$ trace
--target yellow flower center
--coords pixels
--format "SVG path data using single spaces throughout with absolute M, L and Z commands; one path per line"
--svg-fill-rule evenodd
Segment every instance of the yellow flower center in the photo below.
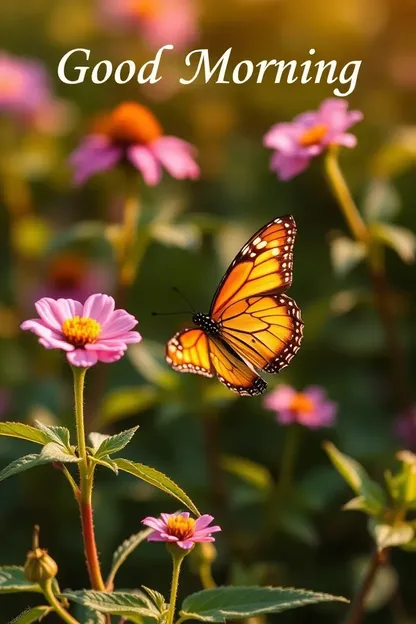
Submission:
M 290 407 L 291 410 L 298 413 L 310 413 L 314 410 L 314 405 L 313 401 L 309 397 L 302 393 L 298 393 L 294 395 L 294 396 L 291 402 Z
M 97 340 L 101 332 L 101 326 L 96 320 L 86 317 L 81 317 L 77 315 L 72 318 L 66 319 L 62 325 L 62 331 L 69 343 L 78 348 L 84 347 L 87 344 L 94 344 Z
M 77 258 L 69 254 L 65 254 L 53 260 L 49 268 L 49 278 L 56 288 L 67 288 L 79 286 L 82 283 L 85 276 L 86 264 L 84 260 L 80 258 Z
M 101 116 L 96 122 L 93 129 L 96 133 L 103 134 L 109 137 L 112 142 L 122 144 L 148 144 L 153 142 L 163 134 L 162 127 L 151 111 L 147 108 L 134 102 L 124 102 L 114 109 L 111 113 Z
M 169 534 L 176 537 L 180 540 L 185 540 L 190 538 L 194 535 L 194 530 L 195 520 L 191 518 L 188 519 L 181 515 L 173 516 L 168 519 L 167 524 Z
M 324 138 L 328 131 L 328 127 L 324 124 L 316 124 L 316 125 L 308 129 L 299 137 L 298 142 L 300 146 L 304 147 L 308 147 L 316 144 L 320 142 Z

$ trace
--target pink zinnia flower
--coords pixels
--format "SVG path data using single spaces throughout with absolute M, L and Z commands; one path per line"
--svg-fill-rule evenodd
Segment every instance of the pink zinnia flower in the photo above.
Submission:
M 116 107 L 111 113 L 103 115 L 98 120 L 92 133 L 87 136 L 71 156 L 71 160 L 74 170 L 76 183 L 82 183 L 95 173 L 111 169 L 121 162 L 127 162 L 140 171 L 147 185 L 154 186 L 160 182 L 164 168 L 176 179 L 197 179 L 200 173 L 199 168 L 194 159 L 195 150 L 191 144 L 172 136 L 164 136 L 160 124 L 149 109 L 134 102 L 125 102 Z
M 9 55 L 8 53 L 0 51 L 0 112 L 12 113 L 23 117 L 30 116 L 36 112 L 41 106 L 50 101 L 50 91 L 49 84 L 46 72 L 43 66 L 36 61 Z
M 185 49 L 199 37 L 197 4 L 196 0 L 99 0 L 99 10 L 106 25 L 112 28 L 116 27 L 126 31 L 135 31 L 144 39 L 149 46 L 158 49 L 164 45 L 171 44 L 176 48 L 181 50 Z
M 394 424 L 394 429 L 397 436 L 405 446 L 407 448 L 413 451 L 416 451 L 416 406 L 413 406 L 405 412 L 397 417 Z
M 21 329 L 33 331 L 39 338 L 39 343 L 47 349 L 60 349 L 66 352 L 67 359 L 72 366 L 88 367 L 100 362 L 110 363 L 118 360 L 123 356 L 128 344 L 141 342 L 141 335 L 136 331 L 131 331 L 137 324 L 136 318 L 123 310 L 115 310 L 115 302 L 113 298 L 104 294 L 94 294 L 87 299 L 84 305 L 74 299 L 60 299 L 56 300 L 49 298 L 40 299 L 35 305 L 40 318 L 24 321 L 21 325 Z
M 333 425 L 336 417 L 337 405 L 333 402 L 328 400 L 325 392 L 322 388 L 315 386 L 309 386 L 302 392 L 298 392 L 290 386 L 286 385 L 280 385 L 272 392 L 267 395 L 264 401 L 266 408 L 273 410 L 276 414 L 277 419 L 280 424 L 288 424 L 297 423 L 312 429 L 316 429 Z
M 360 111 L 348 111 L 348 103 L 343 100 L 332 98 L 323 101 L 318 110 L 304 113 L 296 117 L 292 122 L 280 123 L 274 125 L 264 137 L 264 146 L 276 150 L 271 159 L 271 169 L 276 172 L 281 180 L 287 180 L 297 175 L 306 169 L 313 158 L 319 155 L 330 145 L 338 145 L 351 148 L 356 146 L 357 138 L 346 131 L 364 117 Z
M 147 517 L 141 522 L 154 530 L 148 537 L 148 541 L 153 541 L 175 543 L 181 548 L 187 550 L 192 548 L 196 542 L 214 542 L 215 538 L 211 534 L 222 530 L 219 526 L 209 526 L 213 520 L 212 516 L 205 514 L 194 520 L 188 512 L 178 512 L 173 514 L 162 513 L 160 518 Z

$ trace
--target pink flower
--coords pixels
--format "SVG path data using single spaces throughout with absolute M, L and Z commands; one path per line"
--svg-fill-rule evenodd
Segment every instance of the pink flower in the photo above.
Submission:
M 41 64 L 35 61 L 10 55 L 8 53 L 0 51 L 0 112 L 12 113 L 22 117 L 29 116 L 35 113 L 41 106 L 50 101 L 50 91 L 49 84 L 46 72 Z
M 357 141 L 355 136 L 346 132 L 350 127 L 361 120 L 363 116 L 360 111 L 348 111 L 348 103 L 343 100 L 333 98 L 323 101 L 318 110 L 304 113 L 298 116 L 291 122 L 279 123 L 272 127 L 264 138 L 264 146 L 276 150 L 271 159 L 271 169 L 276 172 L 281 180 L 287 180 L 297 175 L 306 169 L 313 158 L 319 155 L 330 145 L 340 145 L 351 148 L 355 146 Z
M 200 173 L 199 168 L 194 159 L 195 150 L 191 144 L 172 136 L 163 136 L 162 128 L 149 109 L 134 102 L 126 102 L 121 104 L 110 113 L 101 116 L 97 122 L 93 133 L 88 135 L 71 156 L 75 182 L 79 184 L 84 182 L 95 173 L 111 169 L 121 162 L 127 161 L 142 174 L 145 182 L 151 187 L 160 183 L 164 167 L 176 179 L 197 179 Z
M 126 31 L 134 31 L 144 39 L 148 45 L 156 50 L 167 44 L 171 44 L 179 50 L 184 50 L 197 39 L 199 34 L 198 23 L 198 13 L 195 0 L 99 0 L 99 10 L 105 24 L 109 27 L 116 27 Z
M 188 512 L 179 512 L 172 514 L 161 513 L 161 518 L 147 517 L 141 522 L 154 530 L 148 537 L 148 541 L 152 541 L 176 543 L 180 548 L 188 550 L 192 548 L 195 543 L 204 542 L 214 542 L 216 539 L 210 533 L 221 531 L 220 526 L 209 526 L 213 520 L 212 516 L 206 514 L 201 516 L 195 520 L 191 518 Z
M 287 385 L 280 385 L 272 392 L 267 395 L 264 401 L 265 407 L 274 411 L 280 424 L 288 424 L 297 423 L 312 429 L 316 429 L 331 426 L 335 423 L 337 407 L 335 403 L 327 399 L 325 391 L 321 388 L 316 386 L 309 386 L 302 392 L 298 392 L 293 388 Z
M 395 421 L 394 426 L 395 432 L 397 436 L 406 447 L 412 451 L 416 451 L 416 406 L 412 406 L 408 411 L 398 416 Z
M 71 299 L 60 299 L 56 300 L 49 298 L 40 299 L 35 305 L 40 318 L 24 321 L 21 325 L 21 329 L 33 331 L 39 338 L 39 343 L 47 349 L 60 349 L 66 352 L 68 362 L 74 366 L 85 367 L 95 365 L 98 361 L 108 363 L 115 362 L 123 356 L 128 344 L 141 342 L 141 335 L 136 331 L 131 331 L 137 324 L 135 317 L 122 310 L 115 310 L 115 302 L 112 297 L 102 294 L 94 294 L 89 297 L 83 306 L 79 301 Z

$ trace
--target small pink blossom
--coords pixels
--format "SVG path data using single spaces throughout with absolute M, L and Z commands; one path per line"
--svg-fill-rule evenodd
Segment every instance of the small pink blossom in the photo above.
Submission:
M 198 38 L 199 33 L 197 4 L 196 0 L 99 0 L 99 11 L 106 26 L 111 28 L 115 27 L 124 31 L 135 32 L 143 38 L 148 45 L 156 50 L 167 44 L 172 44 L 177 50 L 184 50 Z
M 300 114 L 291 122 L 279 123 L 273 126 L 265 136 L 263 142 L 265 146 L 274 150 L 271 160 L 271 169 L 276 172 L 280 180 L 288 180 L 304 171 L 309 165 L 311 160 L 322 153 L 329 145 L 337 145 L 351 148 L 355 147 L 357 140 L 355 136 L 347 132 L 351 126 L 362 120 L 363 115 L 359 110 L 348 111 L 348 102 L 339 99 L 331 98 L 323 101 L 318 110 Z
M 160 518 L 147 517 L 141 522 L 154 530 L 148 537 L 148 541 L 153 541 L 175 543 L 181 548 L 187 550 L 191 549 L 195 543 L 206 542 L 214 542 L 215 538 L 211 534 L 222 530 L 219 526 L 209 526 L 213 520 L 212 516 L 205 514 L 194 520 L 188 512 L 178 512 L 173 514 L 162 513 Z
M 141 173 L 145 182 L 150 186 L 156 186 L 161 180 L 164 168 L 176 179 L 198 179 L 200 171 L 195 159 L 195 150 L 192 145 L 174 136 L 164 136 L 161 126 L 149 109 L 134 102 L 123 102 L 110 113 L 101 116 L 92 133 L 86 136 L 79 147 L 72 153 L 70 160 L 74 170 L 74 181 L 78 184 L 85 182 L 89 177 L 97 173 L 109 170 L 121 163 L 126 161 Z
M 66 352 L 67 360 L 71 365 L 81 367 L 89 367 L 94 365 L 98 362 L 110 363 L 119 360 L 125 353 L 128 344 L 141 342 L 141 335 L 136 331 L 132 331 L 137 324 L 136 318 L 123 310 L 115 310 L 115 302 L 113 298 L 104 294 L 94 294 L 89 297 L 83 305 L 78 301 L 71 299 L 60 299 L 56 300 L 49 298 L 40 299 L 35 305 L 40 318 L 24 321 L 21 325 L 21 329 L 33 331 L 39 338 L 39 343 L 47 349 L 60 349 Z
M 416 451 L 416 406 L 411 406 L 408 410 L 397 417 L 394 424 L 394 429 L 397 436 L 405 446 L 407 448 L 413 451 Z
M 266 396 L 264 402 L 266 408 L 272 410 L 276 413 L 276 417 L 279 423 L 285 425 L 294 423 L 298 423 L 311 429 L 316 429 L 331 426 L 335 423 L 337 407 L 335 403 L 328 400 L 325 391 L 321 388 L 317 386 L 308 386 L 303 392 L 298 392 L 290 386 L 286 385 L 280 385 L 273 391 Z

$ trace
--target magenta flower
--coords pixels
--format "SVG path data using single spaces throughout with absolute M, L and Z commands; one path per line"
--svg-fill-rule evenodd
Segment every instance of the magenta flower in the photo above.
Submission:
M 205 514 L 194 520 L 188 512 L 178 512 L 173 514 L 162 513 L 160 518 L 147 517 L 141 522 L 154 530 L 148 537 L 148 541 L 153 541 L 175 543 L 181 548 L 187 550 L 192 548 L 195 543 L 206 542 L 214 542 L 215 538 L 211 534 L 222 530 L 219 526 L 209 526 L 213 520 L 212 516 Z
M 297 175 L 306 169 L 313 158 L 319 155 L 331 145 L 338 145 L 351 148 L 355 146 L 357 141 L 355 136 L 347 132 L 350 127 L 361 120 L 363 116 L 359 110 L 348 111 L 348 103 L 342 100 L 332 98 L 323 101 L 318 111 L 310 111 L 297 116 L 292 122 L 280 123 L 273 126 L 265 136 L 263 142 L 266 147 L 276 150 L 271 159 L 271 169 L 276 172 L 281 180 L 287 180 Z
M 23 117 L 29 117 L 38 111 L 38 109 L 51 99 L 49 84 L 46 72 L 41 64 L 35 61 L 10 55 L 8 53 L 0 51 L 0 112 L 11 113 Z
M 89 297 L 83 306 L 79 301 L 71 299 L 60 299 L 56 300 L 49 298 L 40 299 L 35 305 L 40 318 L 24 321 L 21 325 L 21 329 L 33 331 L 39 338 L 39 343 L 47 349 L 60 349 L 66 352 L 68 362 L 74 366 L 83 367 L 89 367 L 99 362 L 111 363 L 117 361 L 123 356 L 128 344 L 141 342 L 141 335 L 136 331 L 131 331 L 137 324 L 136 318 L 123 310 L 115 310 L 115 302 L 113 298 L 104 294 L 94 294 Z
M 198 24 L 198 13 L 195 0 L 99 0 L 99 10 L 106 26 L 112 28 L 116 27 L 124 31 L 136 32 L 152 48 L 157 49 L 167 44 L 172 44 L 176 49 L 184 50 L 198 38 L 199 31 Z
M 94 174 L 111 169 L 121 162 L 128 162 L 141 173 L 145 182 L 150 186 L 157 185 L 161 180 L 163 168 L 172 176 L 178 179 L 197 179 L 201 171 L 194 159 L 195 151 L 192 145 L 176 137 L 163 135 L 161 126 L 149 109 L 134 102 L 125 102 L 116 107 L 111 113 L 103 115 L 97 122 L 92 133 L 86 137 L 72 155 L 70 159 L 74 169 L 74 179 L 77 184 L 81 184 Z
M 405 446 L 407 448 L 413 451 L 416 451 L 416 406 L 411 406 L 407 411 L 396 418 L 394 425 L 394 429 L 397 436 Z
M 309 386 L 302 392 L 298 392 L 290 386 L 286 385 L 280 385 L 273 391 L 266 396 L 264 401 L 265 407 L 275 412 L 278 422 L 283 425 L 297 423 L 312 429 L 316 429 L 331 426 L 335 423 L 337 407 L 335 403 L 328 400 L 325 392 L 322 388 L 315 386 Z

